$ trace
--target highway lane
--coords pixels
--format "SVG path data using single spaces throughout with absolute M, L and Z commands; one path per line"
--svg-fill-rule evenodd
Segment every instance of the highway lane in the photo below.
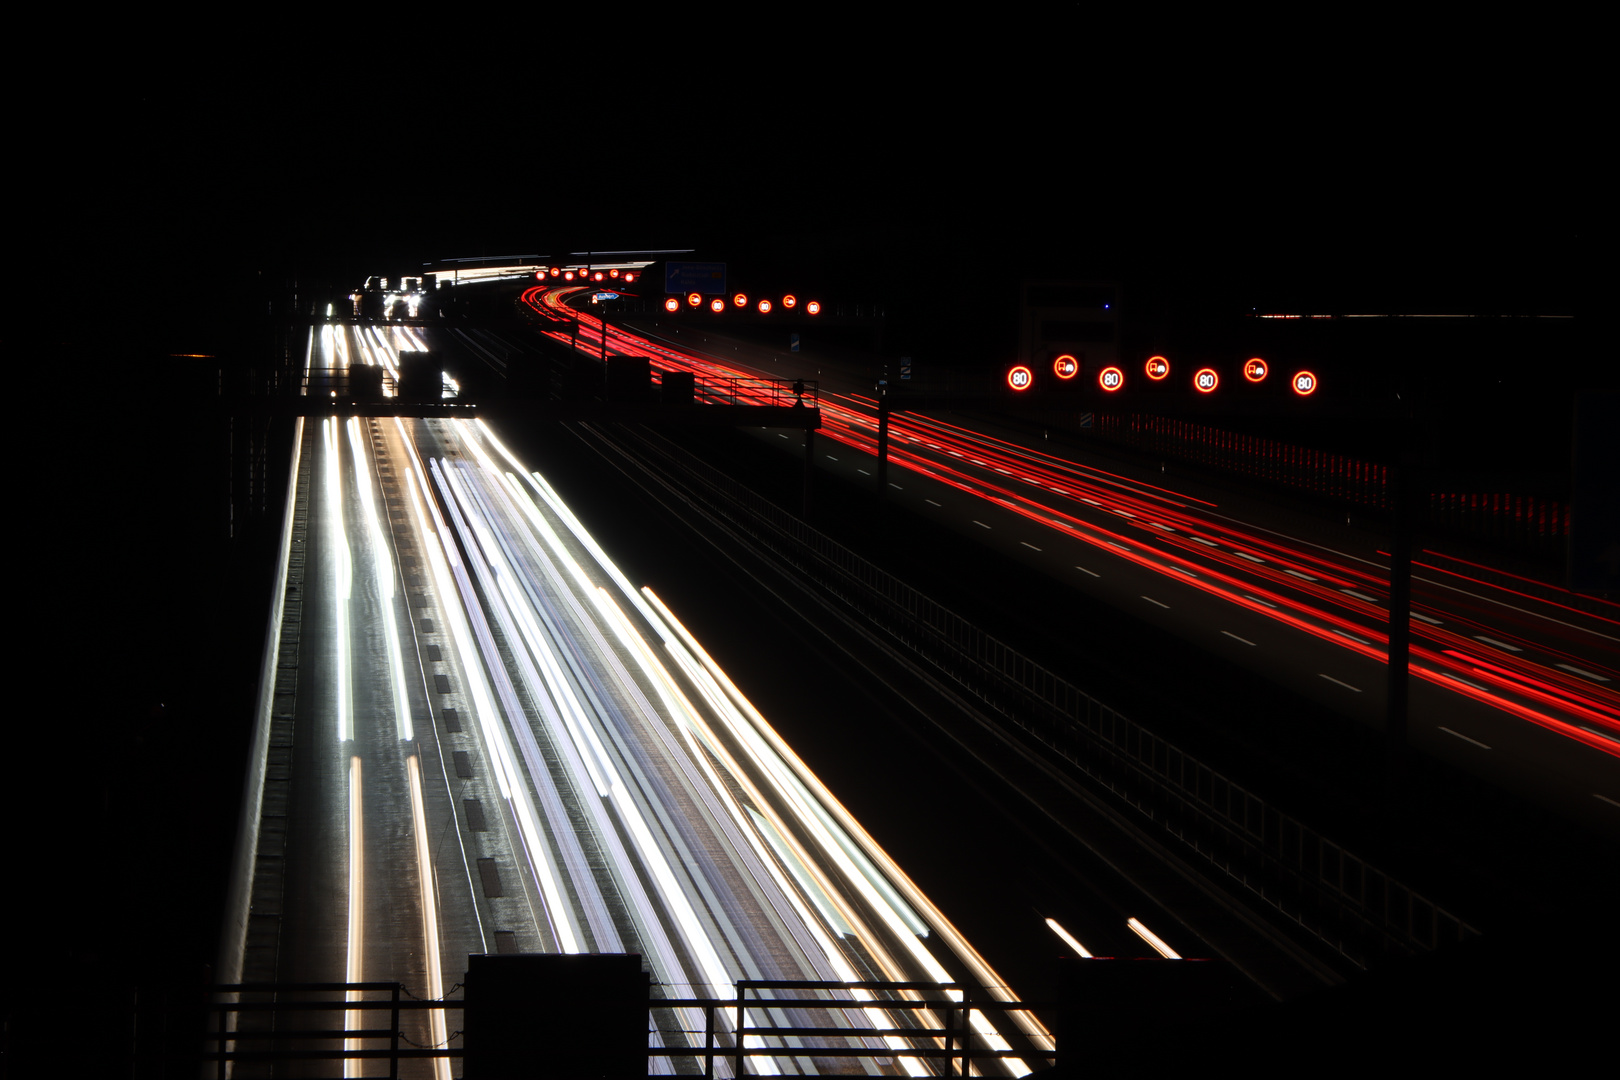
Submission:
M 285 896 L 276 959 L 255 976 L 285 981 L 401 979 L 419 997 L 447 994 L 473 951 L 628 951 L 640 953 L 664 996 L 732 996 L 737 978 L 947 980 L 947 965 L 997 989 L 1003 982 L 796 757 L 657 597 L 625 580 L 538 473 L 526 471 L 480 423 L 346 418 L 306 423 L 301 453 L 310 461 L 309 530 Z M 398 366 L 391 350 L 421 343 L 411 333 L 334 328 L 311 337 L 311 355 Z M 862 1036 L 867 1067 L 923 1076 L 925 1068 L 896 1036 Z M 789 1073 L 835 1070 L 838 1064 L 790 1043 L 761 1067 Z M 658 1016 L 661 1044 L 677 1048 L 702 1019 L 689 1013 Z M 422 1020 L 405 1032 L 415 1045 L 445 1045 L 444 1024 Z M 876 1007 L 853 1014 L 855 1026 L 909 1026 Z M 1022 1034 L 1045 1046 L 1045 1033 L 1028 1021 Z M 1008 1045 L 987 1025 L 980 1033 L 992 1045 Z
M 904 413 L 891 422 L 891 496 L 1013 555 L 1045 567 L 1080 591 L 1104 593 L 1135 616 L 1164 627 L 1376 727 L 1382 723 L 1387 622 L 1387 557 L 1355 536 L 1308 538 L 1290 525 L 1268 528 L 1253 507 L 1239 509 L 1115 468 L 1069 460 L 1027 440 L 981 431 L 944 419 Z M 1503 580 L 1502 575 L 1426 552 L 1417 565 L 1413 607 L 1413 742 L 1429 752 L 1558 804 L 1561 810 L 1613 829 L 1620 800 L 1613 758 L 1620 753 L 1620 673 L 1613 658 L 1620 639 L 1620 610 L 1588 603 L 1578 608 L 1548 585 Z M 693 333 L 675 334 L 661 328 L 609 329 L 610 351 L 649 356 L 658 367 L 692 370 L 718 385 L 727 377 L 811 375 L 805 367 L 786 370 L 763 350 Z M 875 483 L 876 402 L 855 386 L 857 377 L 821 366 L 826 445 L 818 450 L 817 466 L 867 484 Z M 526 298 L 540 310 L 559 311 L 570 296 L 567 290 L 532 290 Z M 581 340 L 601 342 L 590 316 L 582 317 Z M 1122 591 L 1103 582 L 1099 565 L 1128 581 Z M 1213 610 L 1191 595 L 1199 591 L 1221 602 Z

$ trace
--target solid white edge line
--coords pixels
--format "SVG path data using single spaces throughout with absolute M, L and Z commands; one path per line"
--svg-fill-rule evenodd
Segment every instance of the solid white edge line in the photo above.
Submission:
M 1440 726 L 1439 730 L 1471 744 L 1486 750 L 1491 750 L 1490 746 L 1478 740 L 1472 738 L 1445 726 Z

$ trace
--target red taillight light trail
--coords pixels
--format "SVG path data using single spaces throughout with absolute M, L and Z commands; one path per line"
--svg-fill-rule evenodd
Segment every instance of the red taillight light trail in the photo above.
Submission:
M 915 422 L 891 421 L 891 457 L 898 465 L 930 477 L 1162 574 L 1177 566 L 1174 579 L 1382 663 L 1386 661 L 1382 619 L 1368 626 L 1367 618 L 1378 616 L 1378 604 L 1353 603 L 1341 594 L 1352 587 L 1379 592 L 1381 579 L 1372 570 L 1329 562 L 1326 556 L 1289 548 L 1269 537 L 1248 536 L 1237 542 L 1200 540 L 1211 548 L 1197 549 L 1189 534 L 1220 535 L 1224 527 L 1182 514 L 1190 500 L 1174 492 L 1168 501 L 1136 505 L 1137 498 L 1165 499 L 1130 482 L 1117 489 L 1094 491 L 1101 499 L 1083 497 L 1092 472 L 1052 457 L 1050 466 L 1033 452 L 962 429 L 958 437 L 948 425 L 920 418 Z M 1519 681 L 1490 690 L 1465 681 L 1462 674 L 1480 671 L 1415 639 L 1455 640 L 1453 633 L 1413 624 L 1412 674 L 1620 757 L 1620 742 L 1543 712 L 1539 706 L 1566 710 L 1583 720 L 1620 731 L 1620 725 L 1592 703 L 1585 685 L 1564 690 L 1580 700 L 1568 700 L 1532 673 L 1515 676 Z M 1015 481 L 1086 502 L 1141 529 L 1170 529 L 1153 535 L 1173 550 L 1150 547 L 1145 539 L 1107 531 L 996 483 L 968 475 L 952 464 L 919 457 L 899 444 L 947 448 L 959 439 L 963 450 L 949 450 L 953 457 L 991 469 Z M 823 393 L 821 398 L 826 436 L 866 453 L 875 453 L 875 420 L 854 408 L 873 409 L 874 401 L 860 396 Z M 629 354 L 650 356 L 660 364 L 731 379 L 741 374 L 723 364 L 683 353 L 610 328 L 614 345 Z M 1229 552 L 1233 548 L 1262 552 L 1250 565 Z M 1209 559 L 1217 545 L 1220 563 L 1190 562 L 1179 553 Z M 1501 693 L 1519 693 L 1534 704 L 1504 698 Z M 543 290 L 536 288 L 524 296 L 532 304 Z M 583 315 L 582 332 L 597 321 Z M 1331 610 L 1338 605 L 1361 622 Z

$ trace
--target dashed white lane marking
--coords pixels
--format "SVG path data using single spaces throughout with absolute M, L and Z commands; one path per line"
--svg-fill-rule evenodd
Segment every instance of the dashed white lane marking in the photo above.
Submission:
M 1204 538 L 1196 536 L 1192 536 L 1191 539 L 1206 546 L 1215 547 L 1219 546 L 1217 542 Z
M 1291 569 L 1286 569 L 1284 572 L 1290 575 L 1303 580 L 1313 582 L 1317 581 L 1318 579 L 1310 575 Z
M 1488 693 L 1490 692 L 1488 688 L 1478 683 L 1449 672 L 1440 672 L 1441 677 L 1470 687 L 1480 691 Z
M 1069 493 L 1064 489 L 1055 486 L 1051 486 L 1050 490 L 1061 495 L 1068 495 Z
M 1489 745 L 1484 743 L 1442 725 L 1438 730 L 1440 730 L 1482 749 L 1488 750 L 1492 748 Z
M 1367 645 L 1371 642 L 1340 630 L 1333 630 L 1332 633 L 1363 645 Z
M 925 502 L 937 507 L 943 505 L 929 498 L 925 498 Z
M 1082 501 L 1094 506 L 1101 506 L 1100 502 L 1096 500 L 1090 498 L 1082 497 Z
M 1603 682 L 1611 681 L 1605 676 L 1595 673 L 1564 663 L 1559 663 L 1555 666 L 1572 673 Z
M 778 437 L 785 439 L 788 439 L 788 436 L 782 433 L 778 433 Z
M 1131 552 L 1132 550 L 1124 545 L 1113 541 L 1107 541 L 1108 544 L 1126 552 Z
M 1320 677 L 1355 692 L 1363 692 L 1359 688 L 1328 675 L 1322 673 L 1318 673 Z
M 1239 551 L 1234 554 L 1253 562 L 1262 564 L 1266 561 L 1261 558 Z
M 1415 612 L 1409 612 L 1410 617 L 1431 625 L 1439 626 L 1444 624 L 1440 620 Z
M 1197 574 L 1180 566 L 1172 564 L 1169 568 L 1174 571 L 1190 577 L 1196 578 L 1200 577 Z
M 1600 793 L 1593 792 L 1594 797 L 1611 805 L 1618 807 L 1620 807 L 1620 802 L 1619 802 Z
M 1166 604 L 1146 595 L 1141 595 L 1141 598 L 1162 608 L 1168 609 L 1169 605 Z
M 1178 531 L 1172 527 L 1155 522 L 1149 522 L 1154 527 L 1166 531 L 1174 532 Z
M 979 526 L 988 530 L 992 528 L 992 527 L 976 519 L 972 519 L 973 523 Z
M 1261 604 L 1270 608 L 1276 609 L 1278 605 L 1247 594 L 1243 594 L 1245 600 L 1246 599 Z
M 1080 565 L 1076 565 L 1075 568 L 1095 578 L 1100 578 L 1100 574 Z
M 838 458 L 829 454 L 824 456 L 829 460 L 836 461 L 839 459 Z
M 1024 546 L 1038 552 L 1042 550 L 1041 548 L 1027 542 L 1021 541 L 1022 546 Z
M 1352 597 L 1374 604 L 1378 603 L 1376 598 L 1366 594 L 1347 588 L 1342 588 L 1341 592 Z
M 902 486 L 894 483 L 890 482 L 888 486 L 897 490 L 904 490 Z
M 1004 475 L 1012 475 L 1010 471 L 996 466 L 995 471 Z
M 1222 630 L 1222 634 L 1247 645 L 1257 647 L 1255 643 L 1238 635 L 1234 634 L 1229 631 Z
M 863 475 L 871 476 L 871 474 L 864 469 L 857 467 L 857 471 Z
M 1520 647 L 1507 643 L 1482 635 L 1474 635 L 1475 640 L 1515 653 L 1524 651 Z
M 1121 516 L 1135 520 L 1136 515 L 1123 510 L 1117 510 L 1113 511 L 1119 516 Z

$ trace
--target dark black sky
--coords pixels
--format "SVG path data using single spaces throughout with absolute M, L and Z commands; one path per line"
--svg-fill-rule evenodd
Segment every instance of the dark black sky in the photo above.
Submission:
M 1327 303 L 1353 291 L 1386 306 L 1567 309 L 1578 303 L 1574 266 L 1593 245 L 1582 77 L 1537 35 L 1449 25 L 1362 28 L 1220 24 L 1167 30 L 1152 17 L 1130 26 L 1074 6 L 875 34 L 851 13 L 793 16 L 742 28 L 745 46 L 720 48 L 720 25 L 750 20 L 710 13 L 664 35 L 615 13 L 563 22 L 496 21 L 469 35 L 462 29 L 377 24 L 365 38 L 275 25 L 182 56 L 172 41 L 150 52 L 151 26 L 118 54 L 84 65 L 48 95 L 34 89 L 21 130 L 34 187 L 21 250 L 59 267 L 113 266 L 144 286 L 165 279 L 201 293 L 227 292 L 256 272 L 347 278 L 387 264 L 458 255 L 636 247 L 691 247 L 741 265 L 794 266 L 866 294 L 916 291 L 946 297 L 965 280 L 1014 280 L 1032 273 L 1119 278 L 1225 302 Z

